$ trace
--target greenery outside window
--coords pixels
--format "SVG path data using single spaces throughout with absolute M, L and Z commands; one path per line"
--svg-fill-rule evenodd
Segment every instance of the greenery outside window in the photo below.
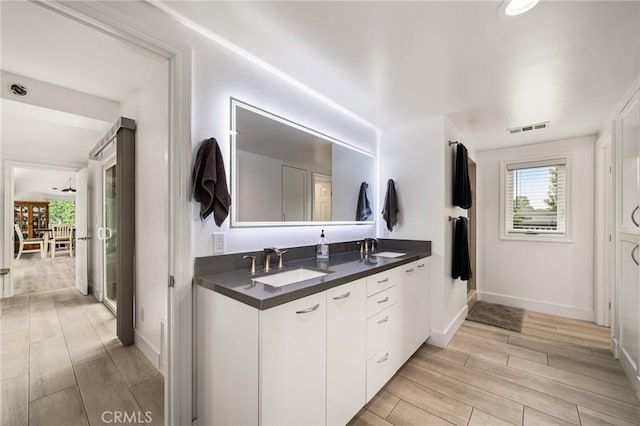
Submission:
M 58 224 L 62 223 L 67 224 L 75 224 L 75 200 L 49 200 L 49 220 L 50 224 Z
M 502 227 L 501 238 L 506 239 L 535 240 L 550 240 L 569 241 L 568 224 L 568 158 L 562 157 L 533 161 L 505 163 L 502 168 L 503 174 L 503 184 L 501 208 L 502 212 Z

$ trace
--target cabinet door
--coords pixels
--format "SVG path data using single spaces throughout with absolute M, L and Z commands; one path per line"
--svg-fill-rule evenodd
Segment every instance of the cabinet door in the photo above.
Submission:
M 426 341 L 430 334 L 429 284 L 429 259 L 421 259 L 402 267 L 403 278 L 401 286 L 402 294 L 402 301 L 401 305 L 402 315 L 402 341 L 401 348 L 404 359 L 407 359 Z
M 366 282 L 364 278 L 344 285 L 333 288 L 327 291 L 327 407 L 327 425 L 340 425 L 347 424 L 352 417 L 366 404 Z
M 620 305 L 621 310 L 620 315 L 621 326 L 620 329 L 620 347 L 623 354 L 635 370 L 636 374 L 640 374 L 639 366 L 640 364 L 640 292 L 639 288 L 640 282 L 640 270 L 638 264 L 640 261 L 640 247 L 639 249 L 637 238 L 621 239 L 621 244 Z
M 326 292 L 321 292 L 261 312 L 260 322 L 261 336 L 260 372 L 261 376 L 260 395 L 261 425 L 287 426 L 321 425 L 325 424 L 326 379 Z
M 640 172 L 639 168 L 640 158 L 640 94 L 636 93 L 622 111 L 619 117 L 618 140 L 620 176 L 620 201 L 619 222 L 623 232 L 632 233 L 638 233 L 640 229 Z

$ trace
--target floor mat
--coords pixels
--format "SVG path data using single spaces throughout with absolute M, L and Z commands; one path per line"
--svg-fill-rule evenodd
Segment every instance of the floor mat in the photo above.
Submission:
M 524 309 L 511 307 L 503 305 L 495 304 L 479 301 L 477 301 L 467 316 L 467 320 L 486 324 L 514 331 L 521 332 L 524 312 Z

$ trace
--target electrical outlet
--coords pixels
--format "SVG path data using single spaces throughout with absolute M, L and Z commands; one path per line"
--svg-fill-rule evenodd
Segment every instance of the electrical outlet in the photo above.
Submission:
M 224 233 L 215 233 L 213 234 L 214 246 L 214 254 L 220 254 L 225 252 L 225 244 Z
M 140 320 L 144 322 L 144 308 L 141 308 L 140 311 Z
M 382 233 L 382 237 L 385 238 L 389 238 L 389 232 L 388 228 L 384 227 L 383 226 Z

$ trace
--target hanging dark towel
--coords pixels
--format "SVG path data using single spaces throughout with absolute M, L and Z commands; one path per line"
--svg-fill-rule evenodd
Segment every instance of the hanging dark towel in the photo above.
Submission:
M 231 202 L 231 197 L 228 190 L 223 159 L 219 146 L 215 138 L 211 138 L 203 141 L 198 151 L 194 165 L 192 177 L 194 199 L 200 203 L 200 217 L 203 221 L 213 212 L 215 224 L 220 227 L 228 215 Z
M 459 278 L 462 280 L 468 281 L 472 276 L 469 251 L 469 247 L 467 227 L 467 219 L 463 217 L 459 217 L 455 222 L 453 245 L 452 268 L 452 277 L 455 279 Z
M 466 148 L 463 144 L 459 143 L 457 145 L 455 166 L 453 188 L 453 204 L 464 209 L 469 209 L 472 205 L 471 187 L 470 183 L 468 165 L 468 152 Z
M 392 231 L 394 226 L 397 224 L 397 213 L 399 212 L 398 205 L 397 197 L 395 188 L 395 184 L 393 179 L 388 179 L 387 190 L 385 198 L 383 212 L 382 210 L 383 218 L 387 225 L 387 230 Z
M 367 195 L 367 190 L 368 186 L 367 182 L 362 182 L 360 188 L 357 203 L 356 217 L 355 221 L 366 221 L 370 217 L 372 213 Z

